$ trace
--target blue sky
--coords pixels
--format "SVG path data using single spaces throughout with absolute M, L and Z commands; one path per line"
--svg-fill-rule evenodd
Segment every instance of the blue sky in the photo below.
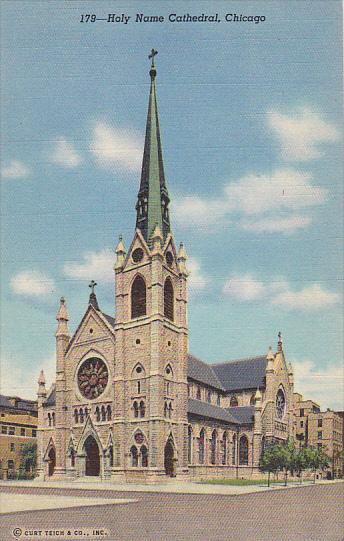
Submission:
M 172 223 L 177 242 L 184 240 L 190 259 L 190 351 L 210 362 L 257 355 L 276 345 L 277 333 L 282 330 L 287 357 L 295 366 L 296 388 L 325 407 L 342 407 L 343 350 L 341 293 L 342 255 L 341 84 L 341 1 L 295 2 L 291 1 L 221 2 L 3 2 L 2 7 L 2 160 L 1 205 L 3 234 L 1 340 L 2 392 L 33 396 L 39 369 L 44 366 L 50 382 L 54 371 L 54 337 L 58 299 L 63 294 L 67 299 L 73 332 L 87 307 L 89 279 L 96 278 L 99 303 L 105 312 L 114 313 L 112 262 L 119 233 L 129 247 L 133 234 L 149 90 L 148 55 L 152 47 L 157 48 L 158 94 L 166 176 L 173 202 Z M 168 23 L 169 13 L 213 14 L 218 12 L 222 23 Z M 111 13 L 131 15 L 129 24 L 79 23 L 82 12 L 104 17 Z M 225 13 L 266 16 L 265 22 L 225 22 Z M 135 13 L 166 16 L 165 23 L 134 23 Z

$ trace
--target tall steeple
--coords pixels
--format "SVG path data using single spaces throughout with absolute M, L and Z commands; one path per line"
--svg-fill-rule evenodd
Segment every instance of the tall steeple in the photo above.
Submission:
M 149 57 L 151 61 L 150 77 L 151 81 L 144 150 L 140 187 L 136 208 L 137 214 L 136 227 L 140 229 L 146 241 L 152 245 L 152 235 L 154 230 L 157 225 L 161 229 L 164 241 L 170 231 L 170 226 L 168 206 L 170 201 L 166 185 L 163 163 L 159 121 L 156 90 L 156 79 L 157 71 L 155 65 L 154 58 L 157 53 L 153 48 Z

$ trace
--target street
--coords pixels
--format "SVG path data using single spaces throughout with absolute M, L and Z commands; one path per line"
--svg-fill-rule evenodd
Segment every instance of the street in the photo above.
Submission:
M 17 527 L 33 530 L 62 530 L 67 527 L 80 528 L 107 529 L 110 534 L 103 539 L 114 541 L 344 541 L 344 515 L 343 511 L 344 483 L 318 485 L 234 496 L 190 494 L 133 493 L 114 491 L 87 491 L 87 498 L 102 498 L 101 505 L 66 509 L 33 511 L 1 515 L 1 541 L 13 540 L 13 529 Z M 79 496 L 85 495 L 82 490 L 72 490 L 49 488 L 19 488 L 7 486 L 2 488 L 2 492 L 13 498 L 17 494 L 46 494 L 50 499 L 56 495 Z M 124 505 L 103 504 L 104 499 L 125 498 L 129 497 L 138 501 Z M 31 536 L 30 540 L 37 541 L 40 537 Z

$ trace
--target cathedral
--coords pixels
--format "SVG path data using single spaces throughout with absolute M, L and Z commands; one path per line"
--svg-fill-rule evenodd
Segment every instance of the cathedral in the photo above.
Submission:
M 95 292 L 96 283 L 92 280 L 88 305 L 79 325 L 71 337 L 68 326 L 69 318 L 65 299 L 61 298 L 57 315 L 56 348 L 56 382 L 46 390 L 44 372 L 40 374 L 38 384 L 38 454 L 37 475 L 42 479 L 78 479 L 91 476 L 115 482 L 155 482 L 169 479 L 190 480 L 221 477 L 259 477 L 259 462 L 263 447 L 273 441 L 286 441 L 293 431 L 293 375 L 291 365 L 286 362 L 280 332 L 276 352 L 269 349 L 268 354 L 211 365 L 188 352 L 188 276 L 186 251 L 182 243 L 177 247 L 170 227 L 169 196 L 165 179 L 157 102 L 155 54 L 152 50 L 150 74 L 151 81 L 140 185 L 136 205 L 136 229 L 128 251 L 121 236 L 116 249 L 114 268 L 115 292 L 115 316 L 103 313 Z

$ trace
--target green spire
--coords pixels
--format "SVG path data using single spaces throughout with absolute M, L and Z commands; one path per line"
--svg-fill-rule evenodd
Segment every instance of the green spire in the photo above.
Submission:
M 156 77 L 157 73 L 154 62 L 154 58 L 157 53 L 153 48 L 149 57 L 152 61 L 151 64 L 150 75 L 151 81 L 148 112 L 147 119 L 144 152 L 142 166 L 140 188 L 136 207 L 137 213 L 136 227 L 140 229 L 146 241 L 151 244 L 151 240 L 154 229 L 158 225 L 163 235 L 164 241 L 170 231 L 169 211 L 168 211 L 169 199 L 164 172 L 158 112 L 156 90 Z

